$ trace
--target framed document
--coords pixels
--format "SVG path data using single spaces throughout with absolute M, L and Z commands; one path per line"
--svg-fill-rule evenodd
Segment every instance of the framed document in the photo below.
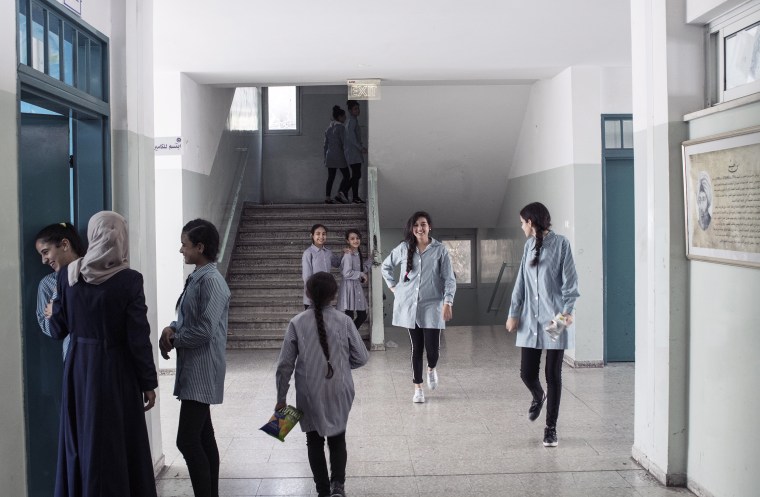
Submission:
M 754 127 L 735 132 L 687 141 L 682 144 L 686 240 L 687 258 L 746 266 L 760 267 L 760 127 Z

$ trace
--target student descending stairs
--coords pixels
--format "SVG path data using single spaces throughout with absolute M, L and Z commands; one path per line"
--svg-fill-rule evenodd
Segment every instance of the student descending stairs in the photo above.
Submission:
M 317 223 L 325 225 L 328 230 L 326 246 L 338 255 L 346 245 L 344 234 L 347 229 L 356 227 L 362 234 L 362 252 L 367 258 L 367 215 L 365 204 L 340 205 L 301 204 L 261 205 L 245 203 L 227 276 L 227 280 L 232 294 L 229 315 L 227 348 L 280 348 L 289 320 L 303 309 L 303 286 L 301 260 L 303 252 L 311 243 L 310 227 Z M 365 340 L 369 341 L 370 327 L 369 318 L 358 330 Z M 340 285 L 340 269 L 334 269 L 332 273 Z M 365 295 L 369 293 L 365 284 Z

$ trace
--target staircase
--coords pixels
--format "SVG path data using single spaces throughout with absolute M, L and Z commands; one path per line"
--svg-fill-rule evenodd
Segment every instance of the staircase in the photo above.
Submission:
M 324 224 L 328 230 L 326 247 L 339 254 L 346 245 L 344 235 L 347 229 L 356 227 L 362 234 L 362 254 L 368 254 L 367 212 L 364 204 L 294 204 L 264 205 L 245 203 L 227 275 L 227 281 L 231 291 L 227 348 L 280 348 L 284 333 L 291 318 L 303 310 L 303 286 L 301 260 L 303 252 L 311 243 L 310 229 L 313 224 Z M 365 341 L 370 340 L 369 318 L 359 330 Z M 332 273 L 340 285 L 341 275 L 337 268 Z M 365 284 L 365 296 L 369 290 Z

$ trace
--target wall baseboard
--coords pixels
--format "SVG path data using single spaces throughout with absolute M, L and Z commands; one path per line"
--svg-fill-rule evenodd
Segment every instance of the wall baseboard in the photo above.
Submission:
M 663 470 L 656 464 L 649 459 L 641 450 L 634 446 L 632 449 L 632 457 L 643 469 L 647 471 L 662 484 L 668 487 L 687 487 L 687 478 L 685 474 L 679 473 L 668 473 Z M 703 496 L 706 497 L 713 497 L 711 496 Z
M 570 367 L 579 369 L 584 368 L 604 368 L 604 361 L 600 360 L 580 361 L 573 359 L 574 358 L 565 357 L 564 362 L 568 364 Z
M 164 470 L 167 466 L 165 464 L 165 456 L 162 454 L 158 461 L 154 464 L 154 478 L 158 478 L 158 477 Z
M 692 478 L 687 478 L 687 488 L 699 497 L 715 497 L 715 495 L 707 490 L 698 483 L 691 479 Z

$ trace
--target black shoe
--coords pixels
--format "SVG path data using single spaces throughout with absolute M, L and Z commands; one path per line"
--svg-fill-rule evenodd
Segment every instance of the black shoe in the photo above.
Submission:
M 558 447 L 558 441 L 557 436 L 556 427 L 549 427 L 547 426 L 544 431 L 544 435 L 543 444 L 546 447 Z
M 362 199 L 359 197 L 357 196 L 353 198 L 352 203 L 357 204 L 365 204 L 366 202 Z
M 331 483 L 331 496 L 329 497 L 346 497 L 346 495 L 344 489 L 344 484 L 336 481 Z
M 533 400 L 529 409 L 528 414 L 528 419 L 531 421 L 535 421 L 539 416 L 546 399 L 546 395 L 544 392 L 542 399 L 539 401 Z
M 344 204 L 348 204 L 349 202 L 348 198 L 346 196 L 343 192 L 339 192 L 334 198 L 338 203 Z

